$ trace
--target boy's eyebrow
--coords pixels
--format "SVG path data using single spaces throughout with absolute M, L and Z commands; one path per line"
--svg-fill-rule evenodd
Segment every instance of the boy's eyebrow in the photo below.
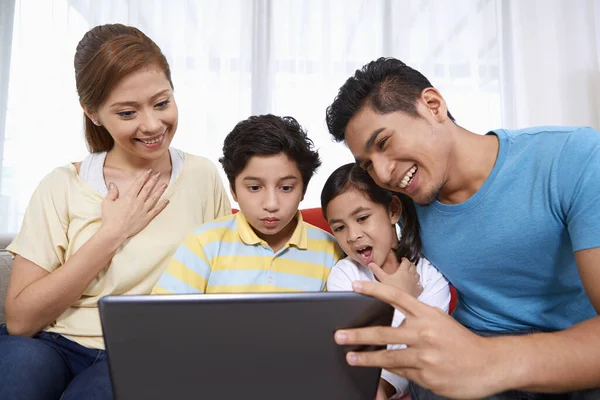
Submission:
M 289 180 L 298 180 L 298 177 L 293 175 L 289 175 L 279 178 L 278 177 L 278 181 Z M 244 181 L 248 180 L 255 181 L 260 181 L 263 179 L 261 178 L 252 176 L 248 176 L 243 178 Z
M 260 181 L 261 179 L 262 178 L 251 176 L 247 176 L 242 179 L 245 181 Z
M 359 206 L 355 209 L 354 209 L 350 215 L 353 216 L 363 211 L 366 211 L 371 210 L 367 207 Z M 344 222 L 340 219 L 331 219 L 327 221 L 330 224 L 341 222 Z
M 134 106 L 138 104 L 138 102 L 134 101 L 126 101 L 122 102 L 116 102 L 110 105 L 109 108 L 119 107 L 126 106 Z M 165 89 L 161 91 L 152 96 L 151 99 L 152 101 L 157 98 L 161 96 L 170 92 L 170 89 Z

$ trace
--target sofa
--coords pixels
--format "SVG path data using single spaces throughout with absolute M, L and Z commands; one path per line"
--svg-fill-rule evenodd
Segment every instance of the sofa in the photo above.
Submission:
M 12 240 L 13 236 L 11 235 L 0 235 L 0 324 L 5 323 L 4 303 L 10 275 L 10 271 L 12 264 L 12 255 L 6 251 L 6 247 L 9 245 Z

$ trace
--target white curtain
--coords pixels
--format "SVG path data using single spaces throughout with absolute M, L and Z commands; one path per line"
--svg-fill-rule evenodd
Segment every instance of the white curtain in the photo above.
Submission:
M 506 127 L 511 128 L 540 125 L 586 125 L 598 128 L 600 124 L 600 74 L 599 51 L 600 27 L 600 2 L 596 0 L 569 1 L 565 0 L 504 0 L 499 2 L 500 6 L 502 50 L 502 65 L 504 73 L 502 77 L 503 122 Z
M 345 146 L 331 141 L 324 122 L 325 110 L 341 85 L 358 67 L 380 56 L 395 56 L 422 72 L 442 92 L 459 124 L 480 134 L 503 125 L 511 127 L 534 123 L 586 124 L 598 127 L 594 82 L 598 74 L 597 0 L 568 1 L 446 0 L 203 0 L 15 0 L 11 59 L 0 58 L 0 70 L 10 64 L 7 117 L 0 121 L 4 150 L 1 168 L 0 232 L 17 232 L 31 194 L 40 179 L 54 167 L 82 159 L 86 154 L 82 130 L 82 116 L 75 91 L 73 56 L 78 41 L 86 31 L 97 24 L 118 22 L 136 26 L 158 43 L 171 64 L 176 97 L 180 111 L 180 123 L 173 145 L 183 150 L 205 156 L 217 163 L 223 138 L 237 122 L 253 114 L 270 113 L 295 116 L 308 131 L 323 158 L 323 165 L 311 183 L 301 207 L 318 207 L 321 188 L 328 175 L 340 164 L 353 160 Z M 576 53 L 571 40 L 588 49 Z M 565 103 L 575 111 L 567 113 Z
M 12 40 L 15 0 L 0 0 L 0 98 L 0 172 L 2 171 L 5 137 L 5 124 L 7 112 L 7 103 Z M 6 189 L 2 187 L 4 180 L 0 173 L 0 234 L 5 233 L 6 221 L 10 218 L 4 210 L 8 210 L 10 201 Z

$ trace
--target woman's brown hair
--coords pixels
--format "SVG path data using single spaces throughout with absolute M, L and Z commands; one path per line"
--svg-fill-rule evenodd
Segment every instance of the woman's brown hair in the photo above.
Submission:
M 81 105 L 89 112 L 96 112 L 106 99 L 114 88 L 125 76 L 151 65 L 157 66 L 163 71 L 173 89 L 170 68 L 168 62 L 160 49 L 153 41 L 137 28 L 118 24 L 107 24 L 94 27 L 84 35 L 77 47 L 74 59 L 76 85 Z M 114 140 L 107 130 L 102 126 L 97 126 L 84 114 L 85 137 L 89 152 L 99 152 L 108 151 L 114 146 Z

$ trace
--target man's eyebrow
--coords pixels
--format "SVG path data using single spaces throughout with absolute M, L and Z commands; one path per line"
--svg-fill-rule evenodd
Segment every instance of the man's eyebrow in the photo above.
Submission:
M 365 153 L 367 153 L 371 152 L 373 146 L 379 134 L 382 132 L 386 129 L 385 127 L 381 127 L 381 128 L 376 129 L 370 136 L 365 145 Z

